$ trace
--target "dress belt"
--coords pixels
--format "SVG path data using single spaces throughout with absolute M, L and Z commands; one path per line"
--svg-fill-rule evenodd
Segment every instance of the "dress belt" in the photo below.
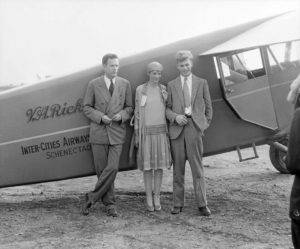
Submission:
M 167 133 L 167 128 L 166 124 L 161 124 L 163 125 L 159 125 L 147 126 L 145 128 L 145 134 L 148 135 L 154 135 L 163 134 Z

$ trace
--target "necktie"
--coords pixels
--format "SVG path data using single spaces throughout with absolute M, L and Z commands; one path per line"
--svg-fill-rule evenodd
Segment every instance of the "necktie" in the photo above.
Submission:
M 113 94 L 114 88 L 114 84 L 112 79 L 109 81 L 111 81 L 110 88 L 109 86 L 109 90 L 111 97 Z
M 187 82 L 187 77 L 184 77 L 183 91 L 184 99 L 185 107 L 190 107 L 191 103 L 191 99 L 189 90 Z

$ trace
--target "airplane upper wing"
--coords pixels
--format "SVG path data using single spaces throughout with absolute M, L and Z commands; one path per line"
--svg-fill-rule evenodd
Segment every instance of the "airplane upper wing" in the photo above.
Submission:
M 232 38 L 227 41 L 216 46 L 200 54 L 201 55 L 215 54 L 225 52 L 264 45 L 269 44 L 273 44 L 281 42 L 296 40 L 300 40 L 300 11 L 298 10 L 283 14 L 267 20 L 264 22 L 256 26 L 251 28 L 240 34 Z

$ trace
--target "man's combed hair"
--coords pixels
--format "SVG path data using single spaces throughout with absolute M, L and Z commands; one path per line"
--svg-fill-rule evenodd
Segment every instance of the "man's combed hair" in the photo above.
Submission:
M 102 59 L 102 65 L 107 65 L 108 60 L 111 59 L 118 59 L 118 56 L 117 55 L 112 53 L 107 53 L 109 54 L 104 55 Z
M 192 51 L 186 50 L 182 50 L 177 52 L 175 57 L 177 62 L 181 62 L 186 60 L 187 59 L 193 60 L 193 56 L 191 52 Z

